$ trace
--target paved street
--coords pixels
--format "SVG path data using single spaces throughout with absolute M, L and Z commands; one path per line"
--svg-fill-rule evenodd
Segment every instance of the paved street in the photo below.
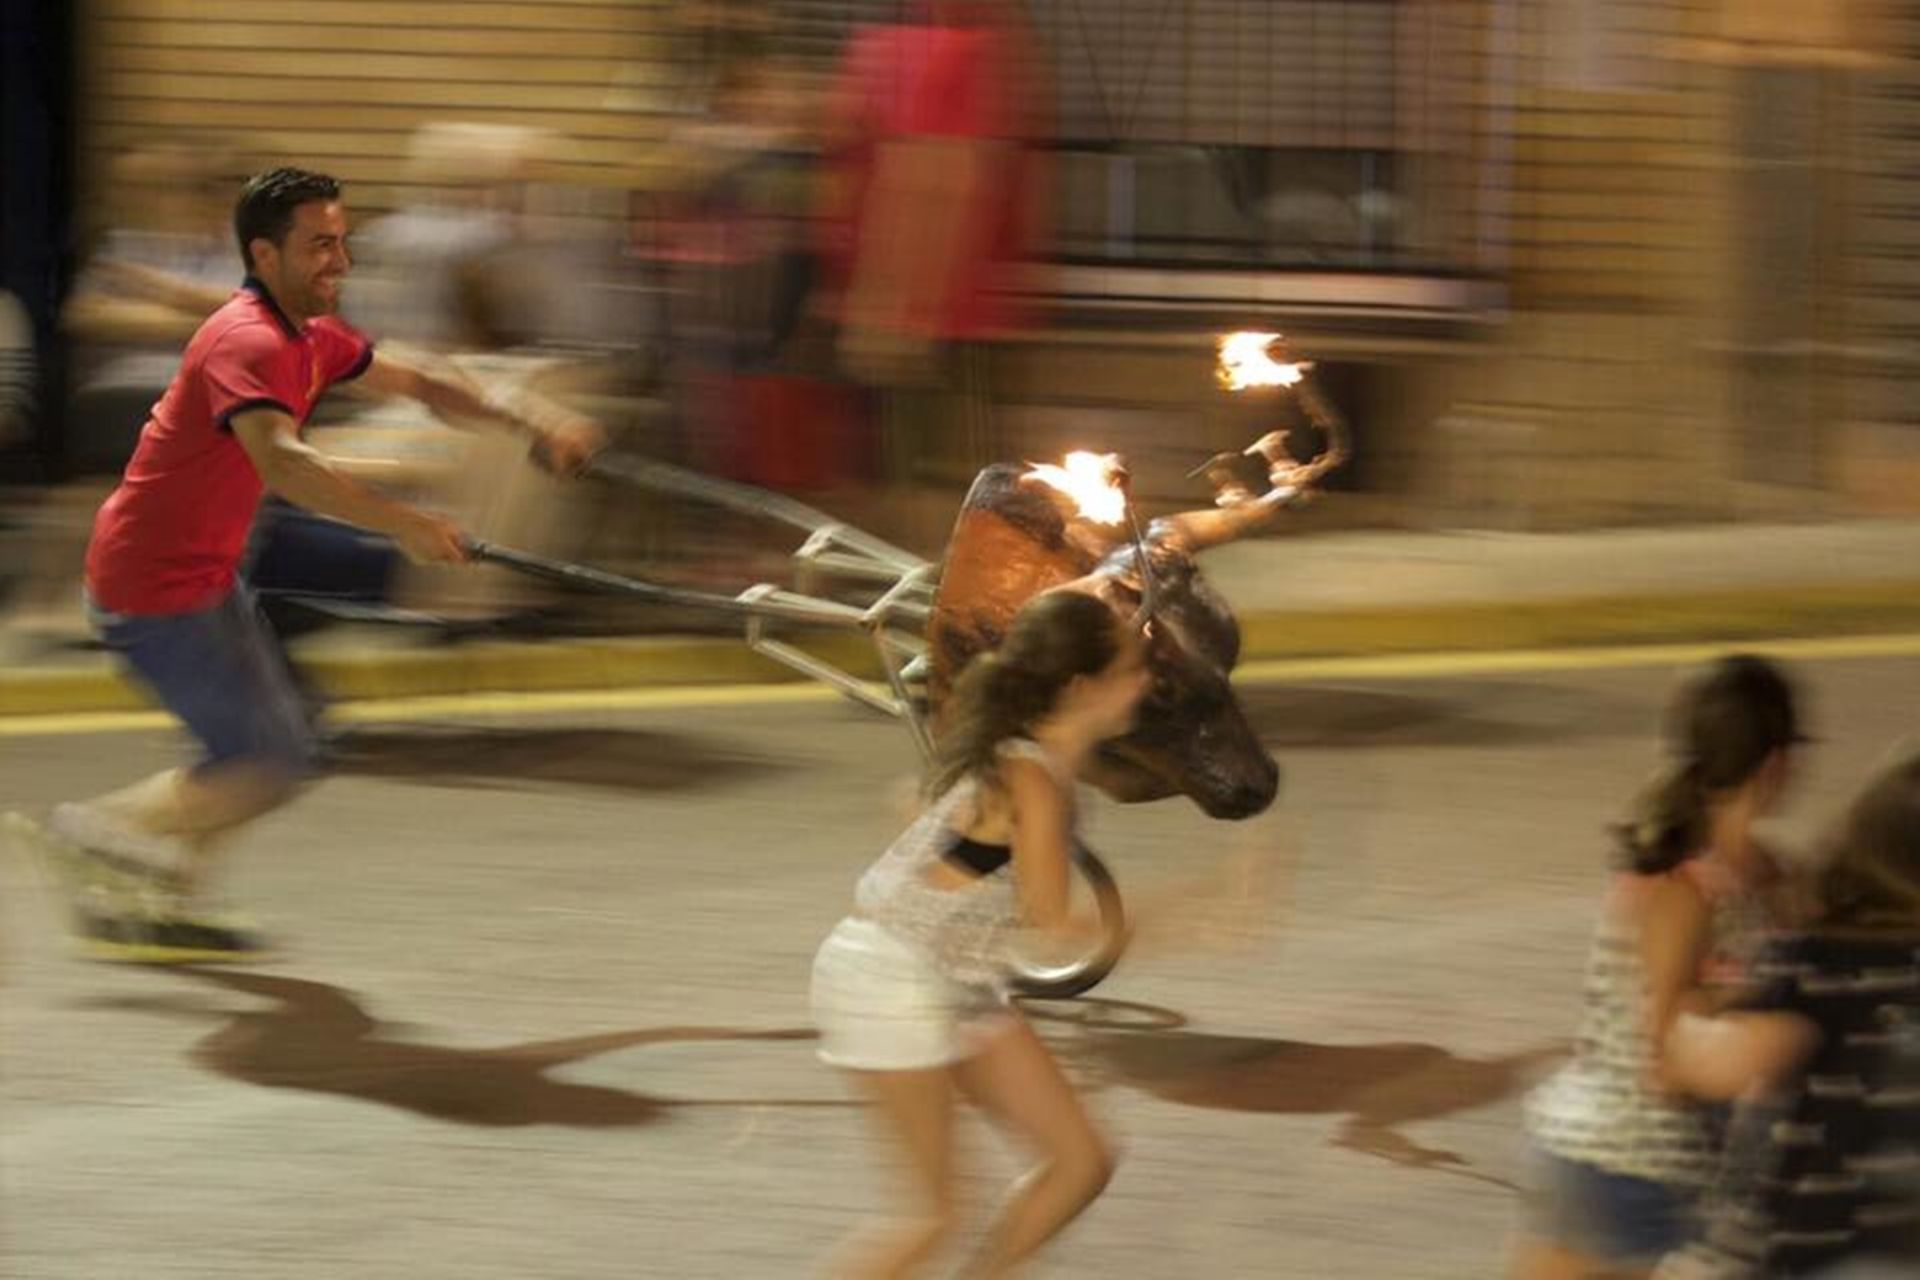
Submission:
M 243 972 L 117 970 L 70 959 L 32 865 L 9 852 L 0 867 L 0 1275 L 85 1280 L 802 1276 L 887 1188 L 880 1148 L 806 1038 L 806 964 L 910 795 L 910 748 L 900 727 L 834 701 L 704 698 L 647 709 L 518 716 L 497 707 L 361 726 L 344 772 L 250 834 L 233 861 L 230 891 L 287 945 L 276 962 Z M 1092 999 L 1034 1011 L 1125 1146 L 1125 1164 L 1107 1196 L 1035 1272 L 1046 1277 L 1377 1277 L 1478 1280 L 1495 1274 L 1515 1204 L 1518 1093 L 1564 1042 L 1604 850 L 1602 827 L 1646 773 L 1670 667 L 1552 668 L 1471 674 L 1349 677 L 1251 686 L 1245 696 L 1286 770 L 1281 804 L 1249 824 L 1214 825 L 1180 803 L 1095 810 L 1091 834 L 1136 898 L 1232 849 L 1274 848 L 1287 872 L 1266 928 L 1133 955 Z M 1920 657 L 1804 660 L 1816 747 L 1783 829 L 1804 836 L 1915 719 Z M 33 808 L 129 779 L 174 758 L 166 732 L 0 736 L 0 808 Z M 995 1137 L 968 1129 L 969 1187 L 983 1203 L 1008 1165 Z

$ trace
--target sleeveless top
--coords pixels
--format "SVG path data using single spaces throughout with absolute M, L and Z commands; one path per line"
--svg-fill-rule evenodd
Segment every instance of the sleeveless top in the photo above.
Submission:
M 923 953 L 946 978 L 997 1000 L 1005 990 L 1008 974 L 1007 945 L 1023 922 L 1013 862 L 961 886 L 935 884 L 928 878 L 961 836 L 952 823 L 978 792 L 979 780 L 971 775 L 958 781 L 911 824 L 859 879 L 854 898 L 858 912 Z M 1041 747 L 1028 739 L 1010 739 L 999 747 L 1000 758 L 1033 759 L 1043 764 L 1071 795 L 1075 783 Z
M 1682 1186 L 1701 1186 L 1711 1178 L 1718 1159 L 1717 1111 L 1712 1106 L 1660 1091 L 1649 1082 L 1654 1052 L 1645 1028 L 1645 979 L 1638 927 L 1621 910 L 1607 909 L 1596 928 L 1585 972 L 1582 1015 L 1573 1058 L 1527 1097 L 1524 1108 L 1527 1127 L 1537 1144 L 1551 1153 L 1611 1172 Z M 1741 980 L 1748 972 L 1771 922 L 1763 898 L 1722 864 L 1700 856 L 1678 868 L 1701 891 L 1709 910 L 1707 953 L 1702 962 L 1701 980 L 1705 985 Z M 1651 888 L 1640 876 L 1623 875 L 1612 893 L 1633 896 Z

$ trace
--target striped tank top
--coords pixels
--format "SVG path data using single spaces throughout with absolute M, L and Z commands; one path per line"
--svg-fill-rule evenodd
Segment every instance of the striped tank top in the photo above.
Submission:
M 1654 1052 L 1646 1028 L 1645 979 L 1635 907 L 1656 882 L 1653 878 L 1622 873 L 1613 884 L 1592 941 L 1583 984 L 1583 1011 L 1571 1060 L 1528 1096 L 1524 1106 L 1526 1125 L 1535 1142 L 1553 1154 L 1611 1172 L 1682 1186 L 1703 1186 L 1716 1168 L 1719 1142 L 1714 1109 L 1658 1090 L 1650 1083 Z M 1717 861 L 1696 856 L 1671 874 L 1686 875 L 1701 891 L 1709 906 L 1708 953 L 1702 964 L 1703 983 L 1738 983 L 1746 975 L 1770 924 L 1764 900 Z

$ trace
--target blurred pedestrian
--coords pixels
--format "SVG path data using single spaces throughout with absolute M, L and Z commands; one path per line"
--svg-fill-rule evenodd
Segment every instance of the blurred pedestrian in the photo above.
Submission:
M 981 1258 L 977 1275 L 1002 1276 L 1053 1237 L 1098 1196 L 1112 1173 L 1114 1156 L 1054 1058 L 1009 1001 L 1009 946 L 1023 928 L 1058 937 L 1090 928 L 1068 913 L 1069 868 L 1076 820 L 1073 780 L 1098 743 L 1126 732 L 1148 680 L 1142 641 L 1103 600 L 1064 589 L 1037 597 L 1017 615 L 1001 647 L 972 661 L 955 687 L 931 780 L 929 806 L 858 882 L 854 910 L 834 928 L 814 959 L 812 1001 L 824 1061 L 846 1070 L 873 1104 L 886 1134 L 910 1161 L 915 1214 L 851 1247 L 839 1274 L 875 1278 L 914 1275 L 949 1238 L 956 1221 L 952 1129 L 955 1095 L 969 1096 L 1035 1147 L 1040 1161 L 1017 1182 Z
M 61 324 L 76 342 L 76 384 L 64 446 L 66 470 L 80 475 L 116 475 L 126 464 L 147 414 L 179 367 L 181 346 L 231 294 L 236 278 L 231 241 L 223 231 L 239 161 L 230 148 L 216 144 L 191 145 L 182 139 L 157 138 L 115 156 L 103 200 L 110 222 L 89 254 L 63 311 Z
M 773 59 L 761 57 L 721 68 L 706 116 L 688 122 L 675 137 L 683 163 L 679 190 L 666 204 L 672 211 L 672 325 L 680 390 L 683 446 L 693 464 L 732 478 L 785 490 L 831 487 L 851 471 L 848 398 L 826 377 L 830 356 L 819 325 L 809 322 L 815 272 L 813 213 L 818 168 L 810 122 L 811 100 L 797 77 Z
M 826 142 L 836 170 L 826 219 L 832 277 L 839 287 L 840 357 L 852 375 L 893 395 L 891 415 L 916 435 L 894 445 L 920 469 L 967 481 L 991 456 L 987 343 L 1027 326 L 1027 299 L 1042 246 L 1043 158 L 1028 142 L 1041 134 L 1036 46 L 1015 5 L 1002 0 L 921 0 L 902 21 L 862 28 L 847 45 L 829 114 Z
M 167 960 L 234 957 L 257 945 L 251 934 L 207 915 L 195 902 L 215 842 L 288 799 L 316 764 L 313 730 L 276 638 L 264 623 L 238 570 L 250 525 L 264 490 L 328 516 L 386 534 L 417 561 L 459 561 L 467 555 L 461 531 L 444 516 L 393 501 L 362 485 L 300 438 L 307 414 L 327 386 L 356 377 L 373 393 L 414 397 L 449 419 L 486 422 L 526 432 L 558 471 L 576 471 L 602 440 L 597 424 L 541 401 L 504 408 L 469 386 L 378 355 L 366 339 L 335 316 L 350 263 L 339 183 L 324 175 L 283 167 L 248 180 L 235 208 L 234 227 L 247 280 L 194 334 L 168 391 L 155 406 L 121 482 L 97 514 L 85 567 L 90 609 L 103 640 L 202 745 L 202 759 L 91 801 L 59 805 L 49 822 L 56 847 L 77 883 L 76 927 L 91 953 L 108 959 Z
M 499 354 L 540 328 L 535 310 L 510 282 L 533 249 L 525 233 L 527 192 L 538 165 L 560 140 L 543 130 L 494 123 L 447 120 L 423 124 L 408 137 L 404 202 L 354 230 L 354 285 L 341 316 L 392 354 L 463 377 L 483 369 L 493 390 L 533 362 Z M 528 578 L 503 569 L 410 565 L 390 545 L 269 496 L 259 512 L 248 576 L 271 620 L 282 631 L 325 623 L 328 609 L 359 606 L 451 620 L 491 619 L 532 607 L 547 593 Z M 574 559 L 573 550 L 549 536 L 584 519 L 591 498 L 538 473 L 512 441 L 492 435 L 448 441 L 444 427 L 344 395 L 320 406 L 310 427 L 316 442 L 337 433 L 343 450 L 398 471 L 423 458 L 446 459 L 446 465 L 415 467 L 405 486 L 411 497 L 445 512 L 480 536 Z M 585 297 L 592 289 L 547 264 L 553 289 Z
M 1788 784 L 1800 731 L 1795 696 L 1783 672 L 1761 658 L 1736 655 L 1717 662 L 1685 686 L 1669 713 L 1671 760 L 1619 834 L 1619 869 L 1603 901 L 1585 978 L 1583 1015 L 1573 1058 L 1528 1098 L 1525 1111 L 1535 1165 L 1515 1274 L 1533 1280 L 1555 1277 L 1644 1275 L 1694 1234 L 1694 1203 L 1716 1164 L 1720 1138 L 1710 1104 L 1723 1104 L 1765 1089 L 1786 1075 L 1804 1050 L 1804 1036 L 1792 1023 L 1733 1010 L 1767 930 L 1779 919 L 1787 881 L 1781 864 L 1755 833 L 1755 824 L 1775 808 Z
M 371 222 L 354 236 L 360 279 L 345 309 L 350 322 L 383 343 L 401 343 L 437 352 L 493 349 L 508 345 L 516 321 L 502 304 L 500 266 L 521 251 L 523 191 L 534 160 L 547 139 L 538 131 L 507 125 L 446 121 L 420 126 L 409 139 L 407 169 L 409 195 L 406 203 Z
M 1801 1019 L 1814 1030 L 1817 1048 L 1785 1097 L 1753 1101 L 1736 1111 L 1704 1243 L 1661 1269 L 1662 1280 L 1733 1280 L 1737 1277 L 1912 1277 L 1920 1270 L 1920 749 L 1910 749 L 1869 781 L 1835 832 L 1817 882 L 1815 922 L 1770 946 L 1759 967 L 1769 981 L 1753 1009 Z

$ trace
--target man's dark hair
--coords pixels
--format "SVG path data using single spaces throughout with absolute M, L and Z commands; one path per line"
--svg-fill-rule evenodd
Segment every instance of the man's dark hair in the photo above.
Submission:
M 305 203 L 338 200 L 342 185 L 332 176 L 290 167 L 280 167 L 257 174 L 246 182 L 235 206 L 234 227 L 243 261 L 249 273 L 254 267 L 250 246 L 254 239 L 263 238 L 278 246 L 282 245 L 291 228 L 297 207 Z

